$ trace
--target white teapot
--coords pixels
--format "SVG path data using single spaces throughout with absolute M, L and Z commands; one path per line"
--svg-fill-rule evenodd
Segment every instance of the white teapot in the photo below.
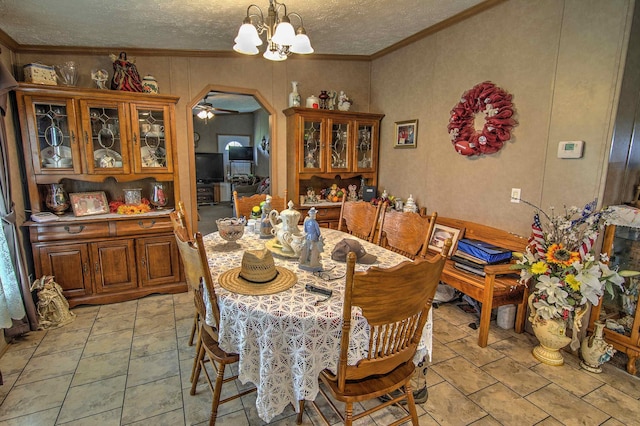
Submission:
M 271 232 L 282 246 L 282 250 L 285 252 L 294 252 L 287 240 L 291 240 L 286 236 L 287 234 L 296 236 L 301 235 L 298 224 L 301 214 L 297 210 L 293 209 L 293 202 L 289 200 L 288 208 L 279 213 L 275 210 L 271 210 L 269 214 L 269 220 L 273 228 Z

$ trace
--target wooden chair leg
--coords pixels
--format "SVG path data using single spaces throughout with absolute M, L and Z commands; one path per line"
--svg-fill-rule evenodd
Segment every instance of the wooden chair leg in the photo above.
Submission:
M 190 380 L 190 382 L 197 381 L 196 372 L 198 365 L 199 361 L 198 357 L 202 348 L 201 336 L 202 330 L 200 329 L 198 330 L 196 346 L 194 363 L 192 369 Z
M 194 319 L 194 320 L 190 334 L 190 338 L 188 342 L 189 347 L 190 346 L 194 345 L 193 344 L 194 337 L 198 328 L 199 320 L 199 316 L 198 312 L 195 312 Z
M 221 362 L 217 370 L 217 374 L 213 392 L 212 406 L 210 420 L 210 426 L 214 426 L 216 420 L 219 403 L 221 395 L 221 391 L 224 380 L 225 364 Z
M 195 395 L 198 381 L 200 375 L 205 354 L 205 350 L 203 345 L 200 345 L 199 350 L 194 361 L 197 365 L 194 365 L 195 369 L 195 373 L 192 379 L 192 384 L 191 386 L 190 395 Z
M 305 401 L 306 400 L 300 400 L 299 403 L 299 413 L 298 413 L 296 422 L 299 426 L 302 422 L 302 419 L 304 411 Z

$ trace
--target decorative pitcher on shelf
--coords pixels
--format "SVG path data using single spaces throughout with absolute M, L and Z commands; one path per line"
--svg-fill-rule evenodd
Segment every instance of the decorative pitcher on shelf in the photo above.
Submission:
M 301 215 L 297 210 L 293 209 L 294 205 L 292 201 L 289 201 L 288 208 L 279 213 L 274 208 L 269 214 L 269 219 L 272 226 L 272 233 L 277 239 L 282 246 L 283 252 L 294 252 L 289 242 L 290 240 L 289 236 L 294 235 L 300 235 L 300 231 L 298 227 L 298 223 Z

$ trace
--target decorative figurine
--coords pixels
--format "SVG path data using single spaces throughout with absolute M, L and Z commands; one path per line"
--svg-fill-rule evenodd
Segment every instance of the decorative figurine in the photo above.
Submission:
M 273 237 L 272 230 L 273 228 L 270 219 L 270 213 L 272 209 L 271 204 L 271 196 L 267 194 L 266 198 L 265 203 L 262 208 L 262 215 L 259 221 L 259 228 L 260 238 L 267 239 Z
M 305 220 L 303 226 L 305 235 L 305 239 L 300 253 L 299 262 L 299 267 L 305 270 L 315 272 L 322 270 L 322 265 L 320 261 L 320 253 L 323 252 L 324 240 L 320 232 L 320 228 L 316 218 L 317 211 L 314 206 L 308 211 L 308 216 Z
M 309 203 L 317 203 L 318 201 L 318 197 L 315 193 L 314 189 L 312 187 L 308 187 L 307 190 L 306 202 Z
M 133 92 L 143 92 L 142 82 L 134 61 L 129 61 L 127 58 L 126 52 L 121 52 L 117 58 L 114 54 L 110 55 L 113 62 L 114 73 L 112 78 L 111 85 L 111 90 L 117 90 Z
M 106 81 L 108 80 L 108 73 L 106 70 L 102 69 L 95 69 L 91 71 L 91 77 L 92 79 L 95 83 L 97 88 L 100 89 L 108 89 L 106 85 Z
M 354 102 L 343 92 L 345 91 L 340 91 L 340 94 L 338 98 L 338 109 L 341 111 L 347 111 L 350 109 L 351 105 Z
M 348 200 L 351 201 L 357 201 L 358 199 L 358 195 L 356 191 L 357 189 L 357 185 L 353 184 L 352 184 L 348 186 Z

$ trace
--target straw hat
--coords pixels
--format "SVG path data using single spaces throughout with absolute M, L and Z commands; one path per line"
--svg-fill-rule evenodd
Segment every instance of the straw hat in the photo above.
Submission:
M 271 252 L 266 249 L 261 250 L 248 250 L 244 252 L 242 260 L 241 267 L 237 267 L 224 272 L 219 276 L 218 280 L 220 285 L 227 290 L 235 293 L 247 295 L 265 295 L 277 293 L 291 288 L 297 281 L 297 277 L 293 271 L 283 267 L 275 266 Z

